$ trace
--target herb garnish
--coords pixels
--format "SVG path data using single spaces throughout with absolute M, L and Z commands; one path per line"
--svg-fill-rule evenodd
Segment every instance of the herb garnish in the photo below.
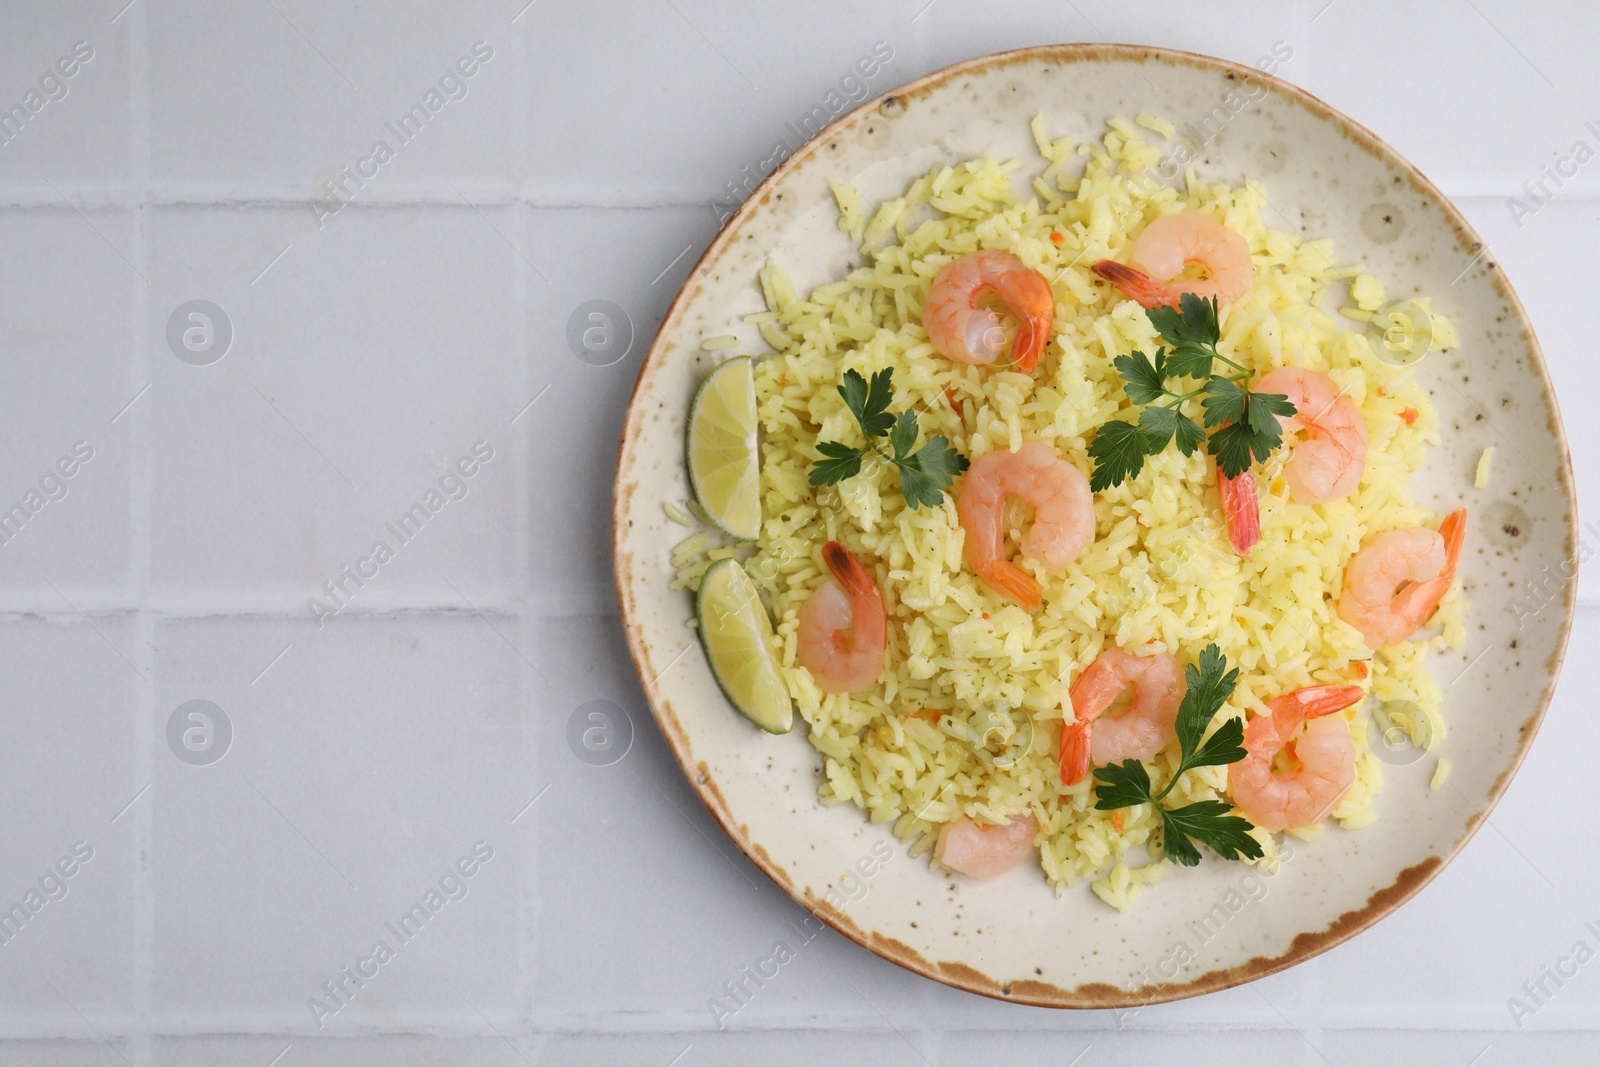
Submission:
M 855 370 L 847 370 L 838 391 L 868 440 L 864 448 L 853 448 L 838 442 L 819 442 L 816 447 L 824 458 L 816 462 L 808 477 L 811 485 L 830 485 L 859 474 L 863 458 L 871 452 L 898 468 L 902 493 L 910 508 L 940 506 L 943 490 L 952 484 L 954 475 L 966 470 L 970 462 L 952 448 L 944 435 L 932 435 L 921 449 L 912 452 L 920 432 L 917 417 L 909 408 L 894 416 L 887 411 L 892 395 L 890 368 L 873 373 L 870 383 Z M 884 453 L 873 441 L 887 435 L 892 453 Z
M 1201 856 L 1190 837 L 1198 840 L 1227 859 L 1262 857 L 1262 847 L 1249 833 L 1253 824 L 1241 817 L 1229 814 L 1233 806 L 1219 800 L 1204 800 L 1170 811 L 1159 804 L 1185 772 L 1201 767 L 1231 764 L 1245 758 L 1242 721 L 1235 718 L 1225 721 L 1202 745 L 1201 738 L 1208 724 L 1233 692 L 1240 671 L 1227 669 L 1226 661 L 1216 644 L 1208 644 L 1201 654 L 1198 668 L 1192 664 L 1186 667 L 1187 690 L 1177 712 L 1175 727 L 1182 759 L 1170 780 L 1158 793 L 1152 794 L 1149 774 L 1136 758 L 1095 769 L 1097 810 L 1113 810 L 1149 802 L 1161 816 L 1165 857 L 1185 866 L 1196 866 Z
M 1292 416 L 1296 409 L 1284 394 L 1250 392 L 1240 384 L 1252 375 L 1248 369 L 1216 352 L 1219 333 L 1217 301 L 1183 293 L 1180 309 L 1164 306 L 1147 309 L 1146 314 L 1170 349 L 1157 348 L 1153 361 L 1139 350 L 1113 359 L 1130 401 L 1144 406 L 1137 424 L 1119 420 L 1102 424 L 1087 452 L 1095 462 L 1090 489 L 1098 492 L 1140 474 L 1146 456 L 1160 454 L 1174 438 L 1184 456 L 1192 455 L 1203 441 L 1226 477 L 1237 478 L 1255 461 L 1264 459 L 1281 443 L 1281 429 L 1276 416 Z M 1210 435 L 1181 410 L 1184 402 L 1202 396 L 1202 420 Z M 1167 389 L 1168 378 L 1204 379 L 1200 388 L 1181 393 Z M 1237 372 L 1227 376 L 1212 372 L 1217 359 Z

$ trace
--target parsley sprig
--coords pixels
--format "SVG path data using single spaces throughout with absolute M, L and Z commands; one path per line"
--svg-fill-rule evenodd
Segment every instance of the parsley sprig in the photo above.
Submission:
M 1202 744 L 1203 732 L 1237 686 L 1238 668 L 1228 670 L 1226 661 L 1216 644 L 1208 644 L 1201 654 L 1198 668 L 1192 664 L 1186 667 L 1187 690 L 1177 712 L 1175 727 L 1182 759 L 1172 777 L 1160 791 L 1152 794 L 1149 773 L 1140 761 L 1133 759 L 1095 769 L 1097 810 L 1112 810 L 1148 803 L 1154 806 L 1162 821 L 1165 857 L 1185 866 L 1195 866 L 1201 857 L 1192 837 L 1227 859 L 1262 857 L 1261 845 L 1249 834 L 1253 824 L 1241 817 L 1229 814 L 1232 806 L 1220 800 L 1199 801 L 1173 810 L 1159 805 L 1186 772 L 1200 767 L 1228 765 L 1245 758 L 1242 721 L 1229 718 Z
M 913 451 L 919 435 L 918 418 L 909 408 L 894 416 L 887 410 L 892 399 L 892 370 L 886 369 L 873 373 L 870 383 L 857 371 L 847 370 L 838 391 L 866 437 L 866 447 L 854 448 L 835 441 L 819 442 L 816 447 L 824 458 L 816 462 L 808 477 L 811 485 L 830 485 L 859 474 L 864 457 L 873 454 L 898 468 L 902 494 L 911 508 L 940 506 L 943 491 L 952 484 L 954 476 L 968 469 L 969 461 L 952 448 L 946 436 L 935 434 L 919 449 Z M 887 435 L 890 452 L 884 452 L 873 441 Z
M 1276 416 L 1292 416 L 1296 409 L 1284 394 L 1251 392 L 1241 384 L 1251 376 L 1249 369 L 1217 352 L 1219 333 L 1217 301 L 1183 293 L 1180 308 L 1164 306 L 1147 309 L 1147 316 L 1169 348 L 1157 348 L 1153 359 L 1138 351 L 1115 358 L 1114 363 L 1132 403 L 1143 405 L 1137 424 L 1119 420 L 1101 425 L 1088 451 L 1095 463 L 1090 489 L 1098 492 L 1139 474 L 1147 456 L 1160 454 L 1174 439 L 1183 455 L 1192 455 L 1203 442 L 1228 478 L 1238 477 L 1255 461 L 1265 459 L 1281 442 L 1281 429 Z M 1201 397 L 1202 420 L 1210 435 L 1182 410 L 1184 403 Z M 1167 388 L 1168 379 L 1201 379 L 1199 388 L 1180 393 Z M 1236 373 L 1219 375 L 1213 371 L 1217 360 Z

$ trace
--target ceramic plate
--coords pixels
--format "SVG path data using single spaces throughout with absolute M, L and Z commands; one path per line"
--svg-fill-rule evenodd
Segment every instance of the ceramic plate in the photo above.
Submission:
M 925 77 L 848 113 L 776 169 L 713 241 L 673 302 L 639 374 L 621 441 L 614 511 L 614 559 L 620 606 L 632 657 L 663 735 L 707 808 L 749 858 L 787 892 L 860 945 L 919 973 L 965 990 L 1037 1005 L 1105 1008 L 1174 999 L 1231 986 L 1291 966 L 1359 933 L 1418 892 L 1472 836 L 1522 760 L 1552 693 L 1570 627 L 1575 593 L 1576 511 L 1567 449 L 1547 372 L 1523 309 L 1483 243 L 1433 185 L 1377 137 L 1298 88 L 1233 62 L 1150 47 L 1073 45 L 1020 50 L 969 61 Z M 842 276 L 853 253 L 828 192 L 829 178 L 852 182 L 869 204 L 895 194 L 931 166 L 982 156 L 1023 159 L 1033 174 L 1042 168 L 1027 129 L 1032 115 L 1044 112 L 1053 136 L 1098 139 L 1107 118 L 1154 111 L 1181 127 L 1167 154 L 1183 143 L 1208 181 L 1263 180 L 1272 203 L 1268 225 L 1335 240 L 1341 262 L 1364 262 L 1396 298 L 1429 294 L 1458 329 L 1460 349 L 1430 356 L 1417 370 L 1440 413 L 1445 439 L 1412 483 L 1417 499 L 1441 512 L 1465 501 L 1471 513 L 1461 574 L 1471 606 L 1465 648 L 1430 662 L 1444 695 L 1449 735 L 1436 753 L 1374 745 L 1387 766 L 1373 826 L 1300 844 L 1274 877 L 1213 858 L 1147 889 L 1127 915 L 1108 909 L 1082 883 L 1057 900 L 1034 863 L 984 883 L 938 874 L 852 805 L 825 809 L 815 798 L 822 762 L 798 728 L 786 737 L 760 734 L 723 701 L 690 629 L 692 597 L 670 588 L 669 547 L 686 534 L 664 516 L 663 504 L 689 498 L 682 458 L 686 413 L 696 385 L 720 355 L 701 352 L 702 339 L 734 333 L 747 354 L 766 349 L 741 316 L 762 309 L 756 270 L 772 255 L 802 291 Z M 1486 445 L 1498 448 L 1488 489 L 1472 488 L 1473 465 Z M 1454 764 L 1447 784 L 1429 789 L 1436 756 Z

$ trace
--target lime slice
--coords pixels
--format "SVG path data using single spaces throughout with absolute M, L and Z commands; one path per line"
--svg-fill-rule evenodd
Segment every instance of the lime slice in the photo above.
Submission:
M 686 451 L 690 482 L 700 506 L 712 523 L 729 536 L 751 541 L 760 534 L 761 516 L 758 468 L 756 401 L 751 358 L 737 356 L 717 366 L 699 388 L 689 414 Z
M 697 603 L 698 631 L 714 677 L 733 707 L 762 730 L 777 734 L 787 733 L 793 724 L 793 704 L 769 648 L 773 629 L 753 582 L 737 562 L 727 558 L 712 565 L 702 577 Z

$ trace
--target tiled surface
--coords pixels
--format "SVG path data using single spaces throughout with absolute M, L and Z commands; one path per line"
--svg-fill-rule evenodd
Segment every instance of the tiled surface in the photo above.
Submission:
M 514 208 L 462 204 L 421 207 L 346 207 L 317 232 L 302 208 L 163 207 L 148 212 L 152 294 L 145 343 L 161 357 L 150 367 L 151 390 L 129 416 L 148 420 L 151 436 L 151 589 L 159 595 L 294 591 L 303 599 L 386 536 L 397 559 L 382 566 L 373 586 L 389 597 L 449 596 L 448 582 L 481 589 L 503 586 L 518 572 L 511 385 L 524 381 L 520 259 L 507 240 L 518 227 Z M 165 352 L 171 317 L 196 297 L 218 304 L 232 328 L 232 344 L 219 362 L 194 367 Z M 413 543 L 402 546 L 386 531 L 433 489 L 441 499 Z M 449 470 L 480 441 L 488 460 L 469 478 Z M 408 250 L 428 248 L 428 269 L 417 270 Z M 240 471 L 249 471 L 251 493 L 233 492 Z
M 0 17 L 0 102 L 18 102 L 81 40 L 94 53 L 0 152 L 0 318 L 6 340 L 0 505 L 19 500 L 82 440 L 93 452 L 0 554 L 0 663 L 8 698 L 0 904 L 24 897 L 78 841 L 94 851 L 0 955 L 1 1058 L 6 1064 L 421 1064 L 1022 1063 L 1592 1063 L 1600 1041 L 1600 963 L 1573 964 L 1580 939 L 1599 952 L 1594 823 L 1571 810 L 1599 757 L 1589 695 L 1600 685 L 1600 579 L 1585 574 L 1570 664 L 1542 736 L 1490 824 L 1434 883 L 1376 931 L 1252 987 L 1133 1012 L 1051 1013 L 960 994 L 887 964 L 806 918 L 729 845 L 683 781 L 650 720 L 621 642 L 605 545 L 617 432 L 647 340 L 738 187 L 830 91 L 864 96 L 981 52 L 1060 40 L 1137 40 L 1253 61 L 1288 51 L 1282 71 L 1396 144 L 1459 201 L 1529 305 L 1567 412 L 1583 517 L 1600 522 L 1600 431 L 1579 403 L 1598 388 L 1587 319 L 1600 217 L 1600 162 L 1550 179 L 1578 139 L 1600 151 L 1594 68 L 1586 52 L 1600 16 L 1479 0 L 1459 8 L 1338 1 L 1010 5 L 1003 17 L 973 0 L 767 7 L 694 0 L 373 5 L 282 0 L 245 4 L 12 4 Z M 620 306 L 633 335 L 609 366 L 589 366 L 568 350 L 569 324 L 596 299 Z M 223 358 L 178 360 L 167 340 L 175 311 L 193 299 L 219 306 L 233 337 Z M 782 938 L 796 956 L 739 1011 L 719 1011 L 727 986 Z M 193 699 L 221 707 L 232 732 L 222 759 L 206 763 L 218 723 L 172 715 Z M 359 185 L 350 179 L 384 137 L 396 151 Z M 403 140 L 385 130 L 419 102 L 429 118 Z M 482 41 L 472 76 L 449 74 Z
M 276 620 L 175 620 L 158 625 L 151 790 L 152 1012 L 169 1024 L 217 1028 L 234 1013 L 279 1027 L 318 1019 L 327 1028 L 380 1027 L 394 1018 L 476 1019 L 473 1006 L 496 1018 L 514 1015 L 519 987 L 519 865 L 525 847 L 514 824 L 530 729 L 522 694 L 531 670 L 516 646 L 521 635 L 517 620 L 462 612 L 400 620 L 356 616 L 334 619 L 308 637 Z M 196 767 L 171 759 L 164 728 L 174 709 L 198 697 L 221 706 L 232 727 L 232 744 L 221 761 Z M 381 940 L 395 957 L 364 967 L 376 972 L 341 1005 L 321 994 L 321 984 L 372 955 Z M 400 918 L 437 890 L 424 921 L 410 926 Z M 290 640 L 289 651 L 256 682 L 251 679 Z M 326 1017 L 305 1006 L 313 996 L 337 1011 Z M 225 968 L 195 967 L 207 958 L 230 960 Z M 240 900 L 240 879 L 250 879 L 254 891 Z M 470 877 L 454 867 L 466 855 Z
M 128 356 L 134 337 L 135 286 L 141 284 L 128 259 L 135 245 L 136 213 L 124 208 L 90 208 L 81 212 L 60 200 L 50 206 L 0 212 L 0 245 L 31 252 L 0 259 L 0 283 L 8 294 L 5 311 L 8 357 L 0 374 L 0 390 L 17 400 L 0 427 L 0 451 L 7 459 L 0 495 L 0 510 L 9 511 L 34 491 L 48 501 L 0 549 L 0 589 L 65 606 L 49 586 L 53 582 L 71 597 L 74 590 L 124 590 L 130 578 L 132 419 L 121 411 L 136 392 Z

